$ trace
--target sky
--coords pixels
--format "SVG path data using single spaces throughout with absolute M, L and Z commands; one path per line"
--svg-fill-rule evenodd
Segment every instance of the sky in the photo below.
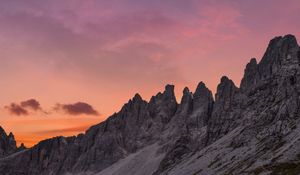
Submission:
M 212 0 L 86 0 L 25 0 L 16 0 L 12 1 L 0 0 L 0 125 L 8 132 L 13 132 L 18 143 L 24 142 L 26 146 L 31 146 L 43 139 L 59 135 L 68 136 L 75 135 L 86 130 L 89 126 L 99 123 L 118 110 L 137 92 L 147 101 L 158 92 L 163 91 L 166 84 L 174 84 L 177 100 L 180 101 L 182 90 L 186 85 L 193 92 L 198 84 L 202 80 L 214 93 L 222 75 L 226 75 L 239 86 L 247 62 L 254 57 L 260 60 L 271 38 L 291 33 L 300 39 L 300 0 L 224 0 L 220 1 Z

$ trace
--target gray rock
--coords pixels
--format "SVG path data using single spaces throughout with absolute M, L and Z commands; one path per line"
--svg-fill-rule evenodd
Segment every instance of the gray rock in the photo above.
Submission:
M 160 119 L 163 124 L 164 124 L 168 123 L 171 119 L 171 117 L 175 114 L 177 107 L 178 104 L 177 104 L 175 95 L 174 90 L 174 85 L 166 85 L 165 90 L 163 93 L 159 93 L 151 98 L 149 104 L 149 108 L 150 114 L 152 117 Z
M 254 86 L 255 88 L 259 82 L 260 78 L 259 69 L 258 71 L 258 66 L 257 62 L 255 58 L 252 58 L 248 64 L 246 66 L 244 73 L 244 77 L 242 78 L 240 87 L 242 91 L 244 91 L 246 94 L 248 90 L 249 91 L 253 90 Z
M 259 71 L 260 75 L 263 80 L 267 79 L 279 70 L 283 66 L 290 66 L 296 64 L 294 63 L 299 63 L 299 62 L 296 55 L 299 48 L 296 39 L 293 35 L 287 35 L 283 37 L 275 37 L 275 38 L 271 40 L 265 53 L 262 59 L 259 64 Z
M 239 116 L 239 109 L 238 111 L 239 106 L 237 98 L 238 98 L 239 89 L 234 85 L 233 81 L 229 79 L 225 76 L 223 76 L 220 83 L 217 88 L 217 92 L 215 98 L 216 99 L 213 110 L 212 115 L 209 121 L 208 126 L 207 144 L 209 144 L 226 134 L 236 126 L 236 120 Z
M 185 115 L 185 116 L 191 113 L 193 108 L 193 96 L 192 94 L 186 86 L 183 91 L 183 95 L 180 103 L 176 112 L 178 116 L 179 115 Z
M 0 125 L 0 158 L 3 157 L 5 157 L 11 154 L 16 152 L 17 150 L 16 142 L 13 134 L 10 131 L 9 135 L 7 135 L 3 128 Z
M 203 82 L 200 82 L 197 87 L 195 92 L 193 96 L 193 116 L 191 117 L 195 117 L 196 121 L 193 121 L 193 120 L 190 122 L 191 124 L 196 123 L 198 128 L 200 128 L 207 125 L 213 110 L 213 106 L 214 102 L 213 98 L 212 93 L 206 86 Z

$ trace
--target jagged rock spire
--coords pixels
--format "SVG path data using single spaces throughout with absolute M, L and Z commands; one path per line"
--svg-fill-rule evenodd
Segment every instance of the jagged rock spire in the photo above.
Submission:
M 0 126 L 0 136 L 1 138 L 4 134 L 6 137 L 6 133 L 4 129 Z
M 205 83 L 201 81 L 198 85 L 193 96 L 193 116 L 197 117 L 196 118 L 197 127 L 201 127 L 207 125 L 207 123 L 211 115 L 213 107 L 214 100 L 213 99 L 212 92 L 206 87 Z
M 188 115 L 191 112 L 192 108 L 193 99 L 192 94 L 189 90 L 188 87 L 185 87 L 183 91 L 183 96 L 182 96 L 180 104 L 179 103 L 178 108 L 176 112 L 178 114 L 184 115 Z
M 134 102 L 139 101 L 143 101 L 143 100 L 139 93 L 136 93 L 132 100 L 132 101 L 136 101 Z
M 235 85 L 232 80 L 230 80 L 227 76 L 223 76 L 221 79 L 221 81 L 217 88 L 217 92 L 215 97 L 216 101 L 216 103 L 229 103 L 231 98 L 233 97 L 231 96 L 235 94 L 233 93 L 238 89 Z
M 165 90 L 163 94 L 167 97 L 165 98 L 169 98 L 173 100 L 175 99 L 176 102 L 176 100 L 174 90 L 174 85 L 167 84 L 165 87 Z
M 260 78 L 259 72 L 258 70 L 258 66 L 257 62 L 255 58 L 252 58 L 248 64 L 246 66 L 244 73 L 244 77 L 242 78 L 240 88 L 244 91 L 251 89 L 253 87 L 255 87 L 258 82 Z
M 283 37 L 282 36 L 276 37 L 270 41 L 267 49 L 262 59 L 259 64 L 259 72 L 262 79 L 266 79 L 270 77 L 273 73 L 277 72 L 283 65 L 287 65 L 288 64 L 290 65 L 299 63 L 299 60 L 297 58 L 297 52 L 299 49 L 295 36 L 291 35 L 287 35 Z
M 25 145 L 23 144 L 25 143 L 21 143 L 21 144 L 18 148 L 18 150 L 22 150 L 27 149 Z
M 15 140 L 14 136 L 10 131 L 9 135 L 7 135 L 4 129 L 0 126 L 0 158 L 3 157 L 7 156 L 17 151 L 16 141 Z
M 201 81 L 198 85 L 193 96 L 194 101 L 193 105 L 193 109 L 195 109 L 195 110 L 201 106 L 203 102 L 207 102 L 206 101 L 210 103 L 213 102 L 212 92 L 207 88 L 205 84 Z
M 130 122 L 130 125 L 134 123 L 139 122 L 142 120 L 144 120 L 144 118 L 148 116 L 144 115 L 141 114 L 144 114 L 146 111 L 146 107 L 148 103 L 142 99 L 142 98 L 137 92 L 132 99 L 130 99 L 128 103 L 124 105 L 118 115 L 126 121 L 126 122 Z
M 155 96 L 152 97 L 149 103 L 149 109 L 152 116 L 160 116 L 163 123 L 165 123 L 169 122 L 174 115 L 177 109 L 177 103 L 174 91 L 174 85 L 169 85 L 169 84 L 165 86 L 165 89 L 163 93 L 159 93 Z
M 257 63 L 256 59 L 253 57 L 247 65 L 245 69 L 244 75 L 241 82 L 241 90 L 245 92 L 252 90 L 256 87 L 262 82 L 267 80 L 276 73 L 286 72 L 283 69 L 294 67 L 298 67 L 300 64 L 300 50 L 295 36 L 291 35 L 287 35 L 283 37 L 282 36 L 276 37 L 270 40 L 269 44 L 265 52 L 263 57 L 259 63 Z
M 235 98 L 238 92 L 238 88 L 234 85 L 233 81 L 228 78 L 227 76 L 223 76 L 219 85 L 218 84 L 212 115 L 209 121 L 208 126 L 207 143 L 205 144 L 209 144 L 216 140 L 228 132 L 234 124 L 235 116 L 232 112 L 235 106 L 236 100 Z

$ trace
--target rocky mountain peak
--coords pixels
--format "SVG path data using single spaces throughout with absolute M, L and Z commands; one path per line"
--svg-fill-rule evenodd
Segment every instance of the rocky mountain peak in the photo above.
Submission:
M 258 64 L 256 58 L 251 58 L 249 62 L 246 66 L 245 70 L 245 74 L 250 75 L 252 72 L 253 74 L 253 69 L 255 69 L 256 68 Z
M 5 136 L 6 136 L 6 133 L 4 129 L 0 126 L 0 137 Z
M 136 93 L 132 100 L 132 101 L 136 102 L 140 101 L 144 101 L 143 100 L 139 93 Z
M 296 69 L 300 64 L 300 50 L 295 36 L 291 35 L 287 35 L 283 36 L 279 36 L 274 38 L 270 41 L 266 50 L 263 57 L 259 63 L 257 63 L 256 59 L 252 58 L 245 68 L 244 75 L 241 82 L 241 90 L 247 93 L 248 92 L 254 89 L 261 84 L 265 84 L 265 82 L 271 80 L 269 79 L 277 73 L 285 74 L 286 70 L 291 70 L 291 68 Z
M 190 91 L 188 87 L 185 87 L 183 90 L 183 94 L 185 95 L 190 94 Z
M 164 124 L 170 121 L 171 119 L 174 115 L 177 109 L 177 103 L 174 91 L 174 85 L 169 85 L 169 84 L 165 86 L 165 89 L 163 93 L 159 93 L 155 96 L 152 97 L 149 103 L 149 109 L 151 116 L 160 116 L 161 120 Z
M 283 48 L 290 49 L 288 48 L 298 47 L 297 41 L 295 36 L 290 34 L 288 34 L 284 36 L 278 36 L 274 38 L 271 40 L 270 41 L 268 46 L 267 51 L 275 50 L 279 48 L 285 49 Z M 268 53 L 270 52 L 265 52 Z
M 27 149 L 25 145 L 23 144 L 25 143 L 21 143 L 21 145 L 16 149 L 19 151 L 21 151 Z
M 183 97 L 182 95 L 181 101 L 176 112 L 177 113 L 179 113 L 187 115 L 191 110 L 193 99 L 192 94 L 189 89 L 188 87 L 185 87 L 183 91 Z
M 191 93 L 188 87 L 185 87 L 183 90 L 183 96 L 182 96 L 180 104 L 184 104 L 189 101 L 192 100 L 192 91 Z
M 233 81 L 228 78 L 227 76 L 223 76 L 217 88 L 217 90 L 215 100 L 211 117 L 208 123 L 207 141 L 206 144 L 209 144 L 226 134 L 230 130 L 234 127 L 235 123 L 235 119 L 236 115 L 232 112 L 235 107 L 237 102 L 236 97 L 239 91 L 239 89 L 234 85 Z
M 194 96 L 198 96 L 202 94 L 207 92 L 208 89 L 207 88 L 204 82 L 201 81 L 198 85 L 195 91 Z
M 218 84 L 215 100 L 216 98 L 216 102 L 223 101 L 223 100 L 225 101 L 231 98 L 231 97 L 234 93 L 234 92 L 238 90 L 238 89 L 235 85 L 233 81 L 228 78 L 227 76 L 223 76 L 221 79 L 219 86 Z
M 136 110 L 142 105 L 142 106 L 146 106 L 147 104 L 147 102 L 143 100 L 141 96 L 137 93 L 127 102 L 129 103 L 124 104 L 121 110 L 121 113 L 123 110 L 123 114 L 125 111 L 129 112 L 133 112 L 131 111 Z M 138 111 L 134 111 L 136 112 Z
M 250 90 L 251 88 L 255 87 L 258 82 L 258 81 L 260 77 L 258 70 L 258 65 L 256 59 L 257 58 L 252 58 L 248 64 L 247 64 L 245 69 L 244 72 L 244 77 L 242 78 L 240 88 L 244 91 Z
M 267 61 L 271 59 L 272 59 L 272 55 L 273 57 L 273 59 L 283 59 L 287 57 L 286 53 L 289 53 L 292 49 L 297 48 L 299 47 L 296 39 L 295 36 L 288 34 L 289 35 L 282 36 L 278 36 L 272 39 L 269 43 L 265 53 L 262 59 L 262 61 Z
M 15 140 L 14 135 L 10 132 L 8 136 L 5 131 L 1 126 L 0 128 L 0 158 L 3 157 L 7 156 L 17 151 L 16 141 Z
M 206 87 L 205 83 L 201 81 L 198 85 L 193 96 L 193 116 L 191 117 L 194 117 L 196 121 L 193 121 L 197 123 L 197 127 L 201 127 L 208 124 L 208 119 L 210 118 L 213 107 L 214 100 L 213 99 L 212 92 Z
M 284 37 L 280 36 L 275 38 L 270 41 L 265 53 L 262 59 L 259 64 L 259 72 L 262 80 L 268 79 L 271 76 L 279 70 L 280 70 L 282 66 L 288 66 L 299 65 L 299 58 L 297 58 L 297 54 L 299 50 L 299 47 L 296 39 L 295 36 L 291 35 L 285 35 Z
M 256 58 L 251 58 L 249 64 L 248 62 L 249 66 L 250 67 L 257 65 L 257 61 Z M 247 69 L 248 64 L 246 67 Z
M 157 95 L 151 97 L 150 101 L 150 105 L 154 105 L 154 103 L 157 103 L 159 101 L 164 101 L 166 103 L 174 103 L 174 101 L 177 105 L 177 103 L 174 91 L 174 85 L 167 84 L 162 94 L 161 92 L 157 93 Z
M 220 82 L 222 84 L 224 84 L 227 83 L 232 81 L 226 76 L 222 76 Z
M 212 96 L 212 92 L 206 87 L 205 83 L 204 83 L 201 81 L 198 85 L 193 96 L 194 100 L 194 107 L 193 107 L 194 109 L 198 108 L 199 103 L 203 100 L 209 100 L 209 101 L 213 100 Z
M 10 132 L 8 136 L 10 138 L 14 138 L 14 136 L 12 132 Z
M 171 100 L 175 100 L 176 101 L 174 90 L 174 85 L 171 85 L 169 84 L 165 86 L 165 92 L 164 90 L 163 94 L 165 97 L 166 98 L 170 99 Z
M 25 147 L 24 143 L 21 143 L 20 147 L 18 148 L 25 149 L 26 149 L 26 145 Z
M 14 147 L 16 145 L 16 141 L 14 136 L 12 132 L 10 132 L 8 136 L 8 141 L 10 146 L 11 145 Z

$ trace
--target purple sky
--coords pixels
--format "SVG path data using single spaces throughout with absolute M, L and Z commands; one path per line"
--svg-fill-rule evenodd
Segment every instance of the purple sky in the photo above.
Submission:
M 95 120 L 95 116 L 83 116 L 93 124 L 104 119 L 114 112 L 119 110 L 122 105 L 138 91 L 146 100 L 163 89 L 166 83 L 175 84 L 178 101 L 180 100 L 182 88 L 187 85 L 193 92 L 198 82 L 203 81 L 214 92 L 221 76 L 226 75 L 239 85 L 246 64 L 253 56 L 260 60 L 270 39 L 276 36 L 290 33 L 300 37 L 300 0 L 294 0 L 225 0 L 221 1 L 185 0 L 82 0 L 50 0 L 46 1 L 34 0 L 1 0 L 0 11 L 0 82 L 1 92 L 0 105 L 4 108 L 0 109 L 0 124 L 19 134 L 30 134 L 45 133 L 47 129 L 60 130 L 55 126 L 49 124 L 50 118 L 63 121 L 61 127 L 67 127 L 63 119 L 73 117 L 63 113 L 53 113 L 45 120 L 45 113 L 31 113 L 25 117 L 11 115 L 4 106 L 34 98 L 45 108 L 49 110 L 56 104 L 76 104 L 76 102 L 87 102 L 91 109 L 98 112 L 102 115 Z M 72 132 L 74 127 L 82 128 L 82 117 L 77 117 L 78 121 L 68 122 Z M 27 127 L 17 129 L 16 123 L 21 120 L 28 123 Z

